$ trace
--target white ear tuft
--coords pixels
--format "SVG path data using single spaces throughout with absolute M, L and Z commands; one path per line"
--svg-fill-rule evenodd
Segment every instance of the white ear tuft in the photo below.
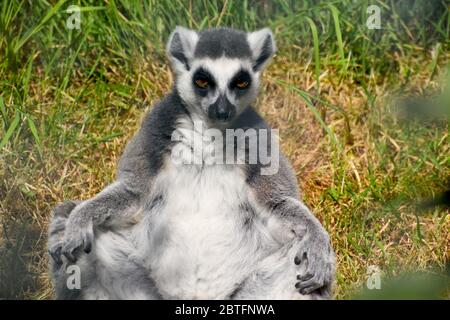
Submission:
M 183 27 L 177 26 L 170 36 L 167 44 L 166 51 L 174 66 L 177 71 L 181 71 L 182 69 L 189 70 L 190 68 L 190 63 L 193 57 L 196 45 L 199 37 L 197 32 Z
M 267 63 L 276 51 L 276 47 L 273 34 L 269 28 L 265 28 L 260 30 L 253 32 L 247 34 L 247 40 L 251 49 L 254 61 L 253 68 L 256 71 L 260 71 L 265 67 Z

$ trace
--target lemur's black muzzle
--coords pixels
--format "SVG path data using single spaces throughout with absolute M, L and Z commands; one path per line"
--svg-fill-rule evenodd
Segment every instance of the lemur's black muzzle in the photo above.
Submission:
M 209 119 L 225 122 L 230 120 L 234 117 L 236 113 L 236 109 L 234 105 L 229 101 L 225 94 L 219 96 L 217 100 L 212 104 L 209 106 L 208 113 Z

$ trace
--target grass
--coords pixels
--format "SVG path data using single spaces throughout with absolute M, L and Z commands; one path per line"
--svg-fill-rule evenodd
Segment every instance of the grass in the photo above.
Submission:
M 449 260 L 449 207 L 438 206 L 422 209 L 420 200 L 436 197 L 450 186 L 449 89 L 445 90 L 445 77 L 449 60 L 450 18 L 446 1 L 291 1 L 285 0 L 263 1 L 133 1 L 111 0 L 101 2 L 77 1 L 81 8 L 81 30 L 69 30 L 65 27 L 70 1 L 15 1 L 4 2 L 0 9 L 0 208 L 0 298 L 48 299 L 53 296 L 47 273 L 46 233 L 51 207 L 66 199 L 85 199 L 95 194 L 113 180 L 117 161 L 127 140 L 134 134 L 143 115 L 171 86 L 172 78 L 164 52 L 165 41 L 176 24 L 198 29 L 219 26 L 227 26 L 250 30 L 269 25 L 276 35 L 279 51 L 265 74 L 257 107 L 273 126 L 280 129 L 282 148 L 293 164 L 306 201 L 330 233 L 337 254 L 338 268 L 335 298 L 345 299 L 359 294 L 367 278 L 366 271 L 369 265 L 378 265 L 386 279 L 411 271 L 421 270 L 431 274 L 444 274 Z M 381 30 L 366 29 L 367 8 L 371 3 L 381 7 Z M 440 106 L 445 112 L 429 112 Z M 443 285 L 448 288 L 448 277 L 444 276 Z

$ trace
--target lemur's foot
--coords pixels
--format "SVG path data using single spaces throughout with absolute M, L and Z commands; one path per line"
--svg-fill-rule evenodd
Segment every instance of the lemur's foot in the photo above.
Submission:
M 314 236 L 306 235 L 301 242 L 300 249 L 294 259 L 295 264 L 298 265 L 300 270 L 297 276 L 297 282 L 295 286 L 301 294 L 306 295 L 323 288 L 327 289 L 331 287 L 334 276 L 334 265 L 335 257 L 327 234 L 322 234 L 319 236 Z

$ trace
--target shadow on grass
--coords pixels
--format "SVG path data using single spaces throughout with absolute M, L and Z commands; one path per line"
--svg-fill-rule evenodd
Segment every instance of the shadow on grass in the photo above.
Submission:
M 0 244 L 0 299 L 22 299 L 26 298 L 26 294 L 37 290 L 38 286 L 37 281 L 37 274 L 29 270 L 32 263 L 32 253 L 36 243 L 39 239 L 40 233 L 26 221 L 15 221 L 11 219 L 0 222 L 1 233 Z

